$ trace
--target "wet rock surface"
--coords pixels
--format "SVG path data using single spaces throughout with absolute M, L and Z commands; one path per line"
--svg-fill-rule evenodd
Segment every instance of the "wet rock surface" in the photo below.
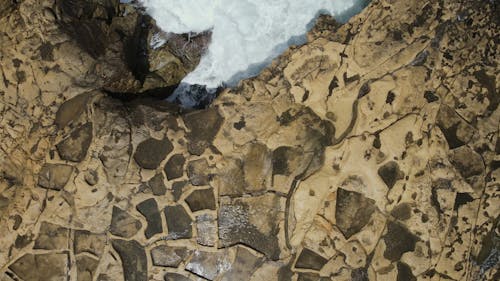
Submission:
M 135 6 L 114 1 L 0 1 L 0 221 L 0 280 L 182 280 L 279 280 L 498 280 L 499 154 L 498 64 L 496 4 L 491 1 L 374 1 L 361 13 L 342 26 L 326 16 L 320 16 L 305 45 L 291 48 L 257 76 L 223 92 L 204 110 L 188 110 L 151 98 L 131 100 L 138 95 L 166 97 L 178 81 L 196 65 L 210 34 L 191 36 L 162 34 Z

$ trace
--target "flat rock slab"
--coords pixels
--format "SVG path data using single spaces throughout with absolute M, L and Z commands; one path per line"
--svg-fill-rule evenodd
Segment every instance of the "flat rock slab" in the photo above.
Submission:
M 62 190 L 66 185 L 70 178 L 72 174 L 74 169 L 72 166 L 63 164 L 52 164 L 46 163 L 42 168 L 39 174 L 38 179 L 38 185 L 44 188 L 56 190 Z
M 135 240 L 130 241 L 115 239 L 117 240 L 112 240 L 113 247 L 119 255 L 121 259 L 122 263 L 124 277 L 125 281 L 144 281 L 148 280 L 147 269 L 147 259 L 145 251 L 143 247 Z
M 76 257 L 77 277 L 77 281 L 92 281 L 94 278 L 95 273 L 98 265 L 99 265 L 99 260 L 85 255 L 80 255 Z
M 164 168 L 164 170 L 168 180 L 173 180 L 182 177 L 184 172 L 185 157 L 181 154 L 176 154 L 172 156 L 171 156 L 169 160 L 167 162 Z
M 230 268 L 231 264 L 230 257 L 227 252 L 212 252 L 198 251 L 198 250 L 194 252 L 193 256 L 190 261 L 186 266 L 186 270 L 187 270 L 197 275 L 209 280 L 213 280 L 217 278 L 220 274 L 226 272 Z
M 318 271 L 322 269 L 322 268 L 328 261 L 328 260 L 320 255 L 309 249 L 305 248 L 301 251 L 301 252 L 296 262 L 295 266 L 296 268 L 305 269 L 309 269 Z
M 70 232 L 69 229 L 58 225 L 46 222 L 42 222 L 40 229 L 39 235 L 35 241 L 34 249 L 57 250 L 68 249 L 69 237 Z
M 398 261 L 404 253 L 416 250 L 415 249 L 416 242 L 420 239 L 412 233 L 405 227 L 395 222 L 389 222 L 387 228 L 387 232 L 383 238 L 386 248 L 384 253 L 384 257 L 391 261 Z
M 157 234 L 163 232 L 161 216 L 158 207 L 157 203 L 155 199 L 151 198 L 142 202 L 137 205 L 137 209 L 146 219 L 147 223 L 147 227 L 145 231 L 145 235 L 148 239 Z
M 193 160 L 188 163 L 187 172 L 190 181 L 192 185 L 196 186 L 207 185 L 209 182 L 209 177 L 208 172 L 209 166 L 207 160 L 203 158 L 204 159 Z
M 74 162 L 80 162 L 84 160 L 93 138 L 93 126 L 90 121 L 74 130 L 69 137 L 60 142 L 56 147 L 61 159 Z
M 219 240 L 222 246 L 230 246 L 241 243 L 262 253 L 270 259 L 275 260 L 279 258 L 280 251 L 277 234 L 279 230 L 280 214 L 281 207 L 279 196 L 272 194 L 266 194 L 266 195 L 249 198 L 239 198 L 225 202 L 221 202 L 219 210 Z
M 68 263 L 69 257 L 67 253 L 48 253 L 44 254 L 26 254 L 13 263 L 9 268 L 11 270 L 24 281 L 45 281 L 49 280 L 54 281 L 66 281 L 68 274 Z
M 129 238 L 136 234 L 142 227 L 142 223 L 127 212 L 115 206 L 113 208 L 110 229 L 111 234 L 121 237 L 125 238 Z
M 209 214 L 204 214 L 196 216 L 197 238 L 197 243 L 204 246 L 215 246 L 217 239 L 217 224 L 216 219 L 213 215 Z
M 214 138 L 217 134 L 223 122 L 223 118 L 222 117 L 215 108 L 210 108 L 205 110 L 197 111 L 184 115 L 183 119 L 186 126 L 190 131 L 187 137 L 189 141 L 188 149 L 191 154 L 197 155 L 201 155 L 209 145 L 211 145 Z
M 256 256 L 252 252 L 247 249 L 243 247 L 238 247 L 236 252 L 236 256 L 234 261 L 229 270 L 225 273 L 221 279 L 221 281 L 244 280 L 250 280 L 256 269 L 264 262 L 264 258 Z
M 336 208 L 335 212 L 336 224 L 342 232 L 347 240 L 352 236 L 360 231 L 370 220 L 373 213 L 376 209 L 374 200 L 365 197 L 363 194 L 339 188 L 337 191 Z
M 64 127 L 84 113 L 88 102 L 91 96 L 88 92 L 77 96 L 68 100 L 61 105 L 58 110 L 56 114 L 55 123 L 59 129 Z
M 167 189 L 164 183 L 164 178 L 163 174 L 159 173 L 154 176 L 148 181 L 148 185 L 150 188 L 154 196 L 159 196 L 165 195 Z
M 75 230 L 74 235 L 74 248 L 75 254 L 82 253 L 89 253 L 99 257 L 103 254 L 103 251 L 106 245 L 106 235 L 102 234 L 91 233 L 90 231 L 82 230 Z
M 174 206 L 169 206 L 165 207 L 164 212 L 166 219 L 168 231 L 168 239 L 175 239 L 192 238 L 192 219 L 182 205 L 176 205 Z
M 378 174 L 382 179 L 389 189 L 393 189 L 392 188 L 398 180 L 400 180 L 404 178 L 404 174 L 400 169 L 398 163 L 394 161 L 390 161 L 382 166 L 378 169 Z
M 170 267 L 177 268 L 180 264 L 180 263 L 186 259 L 190 252 L 188 251 L 186 247 L 173 247 L 165 245 L 160 245 L 155 247 L 151 251 L 151 255 L 152 261 L 154 266 Z
M 189 206 L 192 212 L 194 212 L 207 209 L 211 210 L 215 210 L 216 208 L 215 197 L 214 192 L 212 187 L 208 189 L 194 190 L 185 200 L 186 202 Z
M 166 273 L 164 277 L 164 281 L 192 281 L 191 279 L 183 275 L 176 273 Z
M 156 169 L 160 164 L 173 149 L 172 143 L 166 138 L 160 140 L 152 138 L 148 138 L 139 144 L 137 147 L 133 157 L 139 166 L 145 169 Z

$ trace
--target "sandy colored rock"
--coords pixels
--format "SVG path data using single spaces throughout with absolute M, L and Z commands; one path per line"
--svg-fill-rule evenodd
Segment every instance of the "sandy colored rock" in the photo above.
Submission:
M 38 185 L 44 188 L 59 190 L 63 189 L 68 182 L 73 172 L 73 167 L 69 165 L 59 164 L 44 164 L 44 165 L 39 173 L 38 180 Z

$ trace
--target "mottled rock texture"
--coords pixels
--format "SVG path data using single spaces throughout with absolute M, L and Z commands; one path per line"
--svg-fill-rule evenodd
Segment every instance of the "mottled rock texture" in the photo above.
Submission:
M 323 15 L 309 33 L 307 45 L 290 48 L 257 76 L 223 92 L 204 110 L 185 110 L 153 97 L 168 95 L 181 78 L 195 66 L 211 34 L 185 37 L 162 34 L 135 6 L 114 0 L 35 0 L 13 1 L 0 0 L 0 231 L 0 280 L 126 280 L 245 280 L 258 281 L 319 280 L 498 280 L 500 183 L 498 11 L 498 1 L 461 0 L 455 1 L 374 0 L 365 10 L 342 25 Z M 171 39 L 160 45 L 162 35 Z

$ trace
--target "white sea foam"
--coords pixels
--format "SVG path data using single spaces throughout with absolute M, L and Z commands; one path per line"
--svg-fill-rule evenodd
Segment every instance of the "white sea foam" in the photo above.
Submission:
M 344 15 L 366 0 L 139 0 L 145 6 L 147 12 L 155 19 L 159 27 L 165 31 L 176 33 L 199 32 L 212 29 L 212 39 L 207 52 L 202 58 L 198 67 L 184 78 L 183 83 L 205 85 L 209 88 L 215 88 L 223 84 L 231 86 L 236 84 L 239 80 L 256 75 L 262 68 L 281 53 L 291 44 L 301 43 L 309 25 L 319 13 L 327 13 L 335 16 Z

